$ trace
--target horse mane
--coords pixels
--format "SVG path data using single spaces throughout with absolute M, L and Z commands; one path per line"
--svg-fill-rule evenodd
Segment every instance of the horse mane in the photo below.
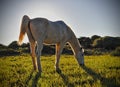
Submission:
M 24 15 L 22 19 L 20 31 L 18 44 L 21 45 L 24 37 L 27 29 L 28 29 L 28 24 L 30 20 L 30 18 L 26 15 Z
M 80 51 L 83 52 L 84 52 L 84 50 L 81 45 L 79 41 L 75 35 L 75 34 L 69 26 L 67 26 L 67 27 L 71 33 L 71 37 L 69 41 L 68 42 L 70 45 L 72 49 L 74 54 L 75 54 Z

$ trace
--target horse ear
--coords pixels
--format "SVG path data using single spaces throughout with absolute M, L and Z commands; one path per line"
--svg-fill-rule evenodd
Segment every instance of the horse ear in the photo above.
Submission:
M 84 49 L 81 47 L 80 46 L 80 50 L 84 53 Z

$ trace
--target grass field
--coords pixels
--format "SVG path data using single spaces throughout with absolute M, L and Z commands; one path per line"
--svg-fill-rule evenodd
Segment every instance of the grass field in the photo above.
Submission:
M 120 58 L 118 57 L 113 57 L 108 55 L 94 56 L 85 56 L 85 66 L 83 67 L 79 67 L 76 60 L 75 60 L 74 56 L 70 55 L 63 55 L 61 56 L 60 65 L 62 72 L 60 73 L 55 72 L 54 66 L 55 56 L 53 55 L 45 55 L 41 57 L 42 69 L 43 72 L 40 76 L 39 73 L 35 72 L 32 71 L 33 66 L 32 65 L 32 60 L 28 54 L 24 54 L 24 55 L 17 56 L 13 56 L 1 57 L 0 60 L 0 87 L 118 87 L 116 86 L 120 87 Z

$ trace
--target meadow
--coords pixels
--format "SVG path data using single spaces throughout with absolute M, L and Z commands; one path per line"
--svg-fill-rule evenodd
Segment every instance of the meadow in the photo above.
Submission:
M 29 54 L 21 54 L 23 55 L 15 56 L 6 56 L 0 57 L 0 87 L 120 87 L 120 58 L 118 57 L 114 57 L 109 55 L 89 56 L 85 56 L 85 66 L 78 66 L 77 62 L 74 57 L 73 55 L 61 55 L 60 66 L 60 67 L 62 71 L 61 73 L 57 73 L 55 70 L 54 66 L 55 56 L 53 55 L 45 55 L 41 56 L 42 70 L 41 76 L 39 73 L 35 72 L 33 72 L 32 60 Z

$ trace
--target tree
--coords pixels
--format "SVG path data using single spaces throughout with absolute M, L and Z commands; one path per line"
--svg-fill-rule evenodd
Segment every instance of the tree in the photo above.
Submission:
M 14 49 L 18 49 L 19 47 L 17 43 L 17 41 L 14 41 L 8 45 L 8 47 Z
M 103 45 L 102 38 L 98 38 L 94 40 L 92 46 L 96 48 L 103 48 Z
M 117 47 L 113 52 L 112 50 L 111 55 L 114 56 L 120 56 L 120 47 Z
M 102 37 L 94 40 L 92 46 L 98 48 L 112 49 L 114 49 L 119 46 L 120 46 L 120 37 L 116 37 L 104 36 L 106 37 Z
M 92 42 L 92 44 L 94 40 L 100 38 L 102 36 L 94 35 L 91 37 Z
M 85 48 L 90 48 L 92 43 L 91 39 L 88 37 L 82 37 L 78 39 L 81 45 Z

